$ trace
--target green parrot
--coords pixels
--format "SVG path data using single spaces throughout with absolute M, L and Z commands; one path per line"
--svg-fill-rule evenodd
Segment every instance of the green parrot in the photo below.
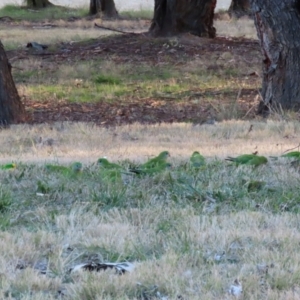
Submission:
M 109 162 L 106 158 L 99 158 L 97 164 L 98 162 L 98 165 L 102 167 L 104 169 L 110 170 L 117 169 L 123 169 L 120 165 L 113 163 Z
M 282 155 L 279 157 L 288 158 L 293 158 L 299 160 L 300 160 L 300 152 L 298 151 L 291 151 L 293 152 L 289 152 Z M 278 160 L 278 157 L 274 156 L 270 156 L 270 158 L 274 160 Z
M 262 156 L 256 156 L 254 157 L 250 160 L 245 163 L 247 165 L 251 165 L 256 167 L 260 165 L 266 164 L 268 161 L 266 157 Z
M 290 158 L 295 158 L 300 159 L 300 152 L 298 151 L 291 151 L 293 152 L 289 152 L 285 154 L 281 155 L 281 157 Z
M 171 168 L 172 165 L 169 163 L 165 162 L 161 162 L 160 164 L 155 166 L 151 168 L 144 168 L 130 169 L 130 172 L 134 173 L 138 175 L 153 175 L 157 173 L 161 172 L 169 168 Z
M 205 165 L 205 159 L 198 151 L 194 151 L 191 157 L 190 158 L 190 162 L 193 167 L 198 168 Z
M 8 164 L 0 165 L 0 169 L 3 170 L 8 170 L 15 169 L 16 168 L 16 164 L 14 163 L 10 163 Z
M 138 169 L 151 169 L 157 167 L 161 165 L 162 167 L 165 164 L 167 159 L 170 155 L 168 151 L 163 151 L 157 156 L 149 160 L 145 163 L 141 165 L 140 165 Z
M 254 154 L 243 154 L 245 155 L 241 155 L 234 158 L 235 157 L 228 157 L 224 160 L 235 162 L 238 165 L 242 164 L 246 164 L 258 155 Z
M 71 164 L 71 168 L 72 172 L 77 173 L 83 172 L 82 171 L 82 169 L 83 167 L 81 162 L 75 162 Z

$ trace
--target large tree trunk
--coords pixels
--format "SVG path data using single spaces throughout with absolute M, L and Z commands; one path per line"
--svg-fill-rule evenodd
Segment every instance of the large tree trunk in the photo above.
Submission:
M 44 8 L 49 6 L 53 6 L 53 4 L 48 0 L 26 0 L 27 7 L 40 8 Z
M 216 0 L 155 0 L 155 8 L 154 15 L 150 29 L 150 32 L 155 35 L 169 35 L 186 32 L 200 36 L 213 38 L 216 35 L 216 31 L 213 25 L 214 10 L 216 5 Z
M 255 22 L 263 56 L 263 74 L 262 91 L 261 93 L 263 100 L 260 107 L 260 112 L 271 107 L 276 108 L 280 107 L 284 109 L 299 108 L 300 106 L 300 50 L 300 4 L 294 0 L 274 0 L 270 1 L 262 0 L 250 0 L 254 16 Z
M 233 15 L 237 17 L 241 17 L 247 15 L 251 15 L 251 11 L 250 4 L 249 0 L 232 0 L 231 4 L 228 11 L 230 15 Z
M 17 123 L 25 121 L 25 108 L 21 102 L 11 74 L 11 68 L 5 53 L 3 45 L 0 40 L 0 126 L 4 126 L 8 125 L 12 123 Z
M 89 14 L 92 15 L 99 15 L 101 14 L 109 18 L 114 18 L 118 17 L 118 13 L 115 6 L 114 0 L 90 0 L 90 7 Z

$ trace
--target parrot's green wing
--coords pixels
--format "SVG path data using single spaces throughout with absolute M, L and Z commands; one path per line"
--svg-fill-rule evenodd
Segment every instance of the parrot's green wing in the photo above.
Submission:
M 164 163 L 162 162 L 161 164 L 154 166 L 156 167 L 150 168 L 142 168 L 130 169 L 130 172 L 140 175 L 146 175 L 150 176 L 161 172 L 169 168 L 171 168 L 171 164 L 166 162 Z
M 300 159 L 300 152 L 298 151 L 291 151 L 293 152 L 289 152 L 285 154 L 281 155 L 281 157 L 291 158 L 295 158 Z
M 266 157 L 262 156 L 256 156 L 254 157 L 245 164 L 247 165 L 251 165 L 256 167 L 260 165 L 266 164 L 268 161 Z
M 170 156 L 169 152 L 167 151 L 163 151 L 157 156 L 149 160 L 145 163 L 139 166 L 139 169 L 151 169 L 163 164 L 166 163 L 167 158 Z
M 98 164 L 101 168 L 109 170 L 118 169 L 123 169 L 120 165 L 113 163 L 109 162 L 106 158 L 99 158 L 97 164 L 98 162 Z
M 14 163 L 10 163 L 8 164 L 0 165 L 0 169 L 2 170 L 6 170 L 15 169 L 16 168 L 16 164 Z
M 193 167 L 198 168 L 205 165 L 205 158 L 197 151 L 195 151 L 190 158 L 190 162 Z
M 255 154 L 243 154 L 245 155 L 241 155 L 236 157 L 227 157 L 225 160 L 234 162 L 239 165 L 240 164 L 246 164 L 254 158 L 258 156 Z

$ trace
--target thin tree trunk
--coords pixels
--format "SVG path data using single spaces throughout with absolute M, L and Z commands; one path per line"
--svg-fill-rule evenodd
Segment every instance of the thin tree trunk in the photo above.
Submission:
M 91 15 L 96 15 L 101 13 L 101 0 L 90 0 L 90 4 L 89 13 Z
M 231 4 L 228 10 L 229 14 L 237 17 L 241 17 L 246 15 L 250 16 L 251 15 L 251 11 L 250 4 L 249 0 L 232 0 Z
M 276 108 L 290 109 L 295 108 L 300 108 L 300 54 L 300 5 L 293 0 L 274 0 L 270 1 L 262 0 L 250 0 L 252 7 L 255 22 L 263 56 L 263 70 L 262 95 L 263 101 L 260 106 L 260 112 L 271 107 Z
M 25 108 L 21 102 L 11 74 L 11 67 L 6 56 L 3 45 L 0 40 L 0 126 L 5 126 L 13 123 L 17 123 L 25 121 Z
M 188 32 L 199 36 L 208 37 L 215 37 L 216 31 L 213 25 L 214 10 L 216 5 L 216 0 L 155 0 L 154 16 L 149 31 L 154 35 L 170 35 L 184 32 Z
M 90 7 L 89 14 L 92 15 L 99 15 L 101 14 L 109 18 L 116 18 L 118 17 L 118 13 L 115 6 L 114 0 L 90 0 Z

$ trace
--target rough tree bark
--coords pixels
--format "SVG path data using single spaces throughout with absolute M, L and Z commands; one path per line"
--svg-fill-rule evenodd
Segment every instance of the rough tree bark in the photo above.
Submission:
M 204 37 L 215 37 L 216 31 L 213 25 L 214 11 L 216 4 L 216 0 L 155 0 L 154 16 L 149 31 L 154 35 L 170 35 L 185 32 L 189 32 L 189 33 Z
M 13 123 L 17 123 L 25 121 L 25 108 L 21 102 L 11 74 L 11 67 L 6 56 L 3 45 L 0 40 L 0 126 L 5 126 Z
M 263 112 L 272 108 L 280 108 L 287 109 L 300 108 L 300 54 L 300 0 L 274 0 L 270 1 L 262 0 L 250 0 L 254 16 L 255 23 L 263 55 L 263 74 L 262 91 L 261 93 L 263 100 L 258 111 Z
M 50 6 L 55 6 L 48 0 L 26 0 L 26 3 L 27 7 L 40 8 L 44 8 Z
M 102 14 L 103 15 L 106 17 L 110 18 L 114 18 L 118 17 L 118 13 L 115 6 L 114 0 L 90 0 L 90 5 L 89 14 L 92 15 Z
M 251 11 L 250 4 L 249 0 L 232 0 L 231 4 L 228 10 L 229 14 L 237 17 L 241 17 L 247 15 L 251 15 Z

